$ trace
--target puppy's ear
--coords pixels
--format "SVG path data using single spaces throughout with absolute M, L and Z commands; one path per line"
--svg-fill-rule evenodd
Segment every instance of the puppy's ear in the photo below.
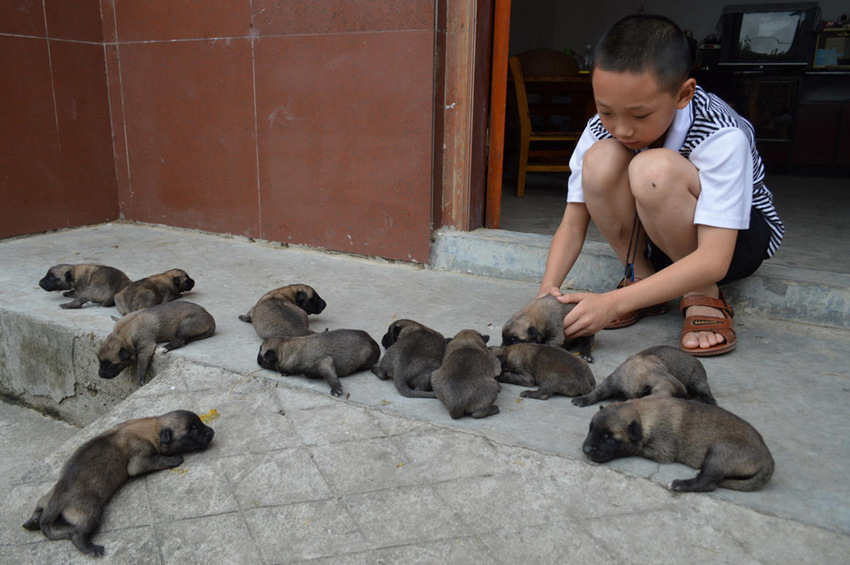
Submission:
M 539 333 L 536 327 L 534 326 L 530 326 L 527 331 L 528 337 L 529 339 L 534 340 L 536 341 Z
M 490 336 L 488 335 L 481 335 L 482 339 L 485 344 L 489 342 Z
M 445 344 L 448 345 L 453 339 L 453 337 L 449 337 L 445 338 Z
M 639 441 L 642 437 L 642 432 L 641 428 L 640 423 L 636 421 L 632 421 L 627 428 L 627 433 L 630 441 L 635 442 Z
M 123 347 L 119 350 L 119 360 L 122 361 L 127 361 L 131 359 L 132 355 L 130 351 L 127 348 Z
M 73 273 L 72 269 L 69 269 L 65 271 L 65 273 L 64 277 L 66 281 L 71 282 L 73 281 Z
M 398 326 L 397 324 L 393 326 L 392 333 L 393 340 L 394 342 L 398 340 L 399 335 L 402 329 L 399 325 Z
M 169 427 L 165 427 L 160 430 L 159 437 L 160 435 L 160 441 L 162 445 L 166 445 L 170 444 L 173 440 L 173 430 Z
M 300 290 L 296 292 L 295 299 L 296 304 L 300 305 L 304 304 L 307 298 L 307 294 L 304 290 Z
M 175 288 L 179 288 L 180 286 L 180 278 L 175 276 L 172 280 L 172 283 Z

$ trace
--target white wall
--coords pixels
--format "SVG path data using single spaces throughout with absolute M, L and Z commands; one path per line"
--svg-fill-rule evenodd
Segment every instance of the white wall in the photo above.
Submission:
M 694 38 L 700 41 L 708 35 L 715 33 L 714 29 L 722 9 L 727 4 L 768 3 L 772 0 L 706 0 L 699 2 L 676 0 L 647 0 L 642 2 L 617 0 L 512 0 L 510 50 L 511 54 L 538 47 L 547 47 L 557 49 L 571 48 L 580 54 L 584 52 L 584 46 L 588 44 L 594 45 L 606 28 L 620 18 L 640 11 L 664 15 L 672 19 L 683 29 L 692 30 Z M 847 0 L 818 0 L 825 20 L 836 20 L 841 14 L 850 12 L 850 5 Z

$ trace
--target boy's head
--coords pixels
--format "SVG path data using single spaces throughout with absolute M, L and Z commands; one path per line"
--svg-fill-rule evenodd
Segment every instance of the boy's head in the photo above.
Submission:
M 688 76 L 691 62 L 690 50 L 685 35 L 677 25 L 666 17 L 654 15 L 636 14 L 624 18 L 615 23 L 600 39 L 594 52 L 594 70 L 599 69 L 613 72 L 638 74 L 649 73 L 655 76 L 660 90 L 673 94 L 677 93 Z

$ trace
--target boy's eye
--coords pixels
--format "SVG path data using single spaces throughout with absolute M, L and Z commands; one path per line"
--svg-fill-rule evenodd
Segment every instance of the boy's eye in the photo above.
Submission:
M 635 116 L 634 117 L 639 120 L 647 118 L 650 114 L 643 114 L 645 115 Z

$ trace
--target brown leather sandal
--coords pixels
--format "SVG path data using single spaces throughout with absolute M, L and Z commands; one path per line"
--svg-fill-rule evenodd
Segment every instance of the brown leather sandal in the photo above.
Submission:
M 694 356 L 703 357 L 718 355 L 731 351 L 735 348 L 737 340 L 733 321 L 734 313 L 721 291 L 718 299 L 706 296 L 696 295 L 681 299 L 680 309 L 685 319 L 680 336 L 680 349 Z M 709 348 L 684 348 L 681 341 L 685 334 L 693 332 L 712 332 L 722 335 L 725 341 Z M 686 309 L 692 306 L 705 306 L 715 308 L 723 312 L 724 318 L 702 315 L 686 316 Z
M 668 304 L 664 302 L 624 314 L 614 320 L 607 325 L 604 329 L 617 329 L 631 326 L 638 322 L 642 318 L 648 316 L 655 316 L 663 314 L 668 311 Z M 618 283 L 617 287 L 618 289 L 635 283 L 625 278 Z

